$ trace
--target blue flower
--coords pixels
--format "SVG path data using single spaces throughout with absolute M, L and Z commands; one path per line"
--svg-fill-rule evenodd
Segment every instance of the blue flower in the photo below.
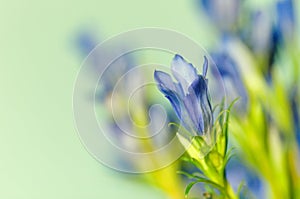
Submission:
M 246 89 L 243 82 L 242 78 L 238 69 L 237 64 L 233 58 L 226 52 L 222 51 L 218 52 L 210 53 L 217 67 L 218 71 L 222 77 L 225 83 L 227 93 L 229 98 L 230 98 L 229 101 L 232 101 L 239 97 L 241 98 L 241 104 L 240 108 L 243 108 L 243 112 L 246 105 L 247 107 L 248 95 Z M 231 85 L 227 85 L 228 82 Z
M 240 199 L 249 198 L 265 198 L 265 187 L 261 178 L 244 163 L 237 157 L 233 157 L 226 166 L 226 173 L 228 180 L 234 189 L 237 190 L 239 189 L 239 197 Z
M 287 38 L 291 36 L 293 31 L 294 31 L 295 25 L 295 17 L 293 1 L 291 0 L 284 0 L 277 2 L 276 6 L 277 22 L 277 31 L 281 38 Z
M 255 10 L 250 13 L 250 19 L 249 23 L 245 24 L 244 30 L 245 28 L 248 33 L 246 33 L 248 38 L 245 38 L 249 41 L 246 41 L 252 50 L 256 52 L 257 53 L 267 53 L 271 50 L 272 46 L 273 36 L 273 29 L 272 16 L 270 12 L 265 12 L 264 10 L 260 9 L 259 10 Z
M 87 62 L 88 66 L 95 75 L 98 80 L 100 74 L 99 85 L 96 92 L 96 99 L 102 103 L 111 93 L 115 87 L 120 78 L 135 66 L 135 61 L 134 57 L 128 54 L 119 57 L 119 55 L 126 47 L 121 45 L 108 48 L 104 50 L 101 50 L 101 46 L 98 50 L 97 46 L 102 42 L 96 36 L 96 34 L 90 31 L 85 31 L 78 34 L 76 42 L 77 47 L 80 53 L 84 56 L 88 56 Z M 106 65 L 107 59 L 112 59 L 113 56 L 117 59 L 112 60 L 109 66 Z M 126 92 L 127 85 L 124 84 L 124 89 L 121 90 Z M 126 81 L 130 85 L 131 80 Z M 141 76 L 137 75 L 136 77 L 137 79 Z
M 154 76 L 155 80 L 158 84 L 158 88 L 165 96 L 170 102 L 177 116 L 180 120 L 183 126 L 190 132 L 194 135 L 204 135 L 210 133 L 213 123 L 213 115 L 210 101 L 206 76 L 207 71 L 208 67 L 208 61 L 206 57 L 204 57 L 203 71 L 203 75 L 198 75 L 196 69 L 192 64 L 186 62 L 180 55 L 176 55 L 173 60 L 171 64 L 171 70 L 173 75 L 177 82 L 173 82 L 172 77 L 168 74 L 164 72 L 160 71 L 155 71 Z
M 201 4 L 205 12 L 208 16 L 215 24 L 215 25 L 223 31 L 227 32 L 228 31 L 232 31 L 233 29 L 237 24 L 238 19 L 241 6 L 241 4 L 240 0 L 200 0 L 200 4 Z
M 87 56 L 97 45 L 98 44 L 97 39 L 92 33 L 86 32 L 82 32 L 77 36 L 76 41 L 76 43 L 79 49 L 84 56 Z

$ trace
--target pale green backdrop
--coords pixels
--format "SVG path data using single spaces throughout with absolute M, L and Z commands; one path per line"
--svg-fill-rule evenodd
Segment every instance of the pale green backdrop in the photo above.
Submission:
M 159 27 L 172 29 L 185 34 L 205 46 L 214 41 L 213 37 L 208 37 L 211 26 L 202 20 L 198 9 L 195 5 L 195 1 L 179 0 L 154 0 L 150 1 L 142 0 L 112 0 L 60 1 L 16 0 L 8 1 L 0 0 L 0 147 L 0 198 L 7 199 L 114 199 L 122 198 L 137 199 L 156 199 L 165 198 L 161 191 L 153 187 L 149 187 L 125 175 L 106 168 L 90 156 L 80 142 L 73 122 L 72 101 L 73 85 L 82 60 L 78 54 L 74 42 L 77 33 L 85 28 L 93 28 L 101 34 L 101 38 L 105 39 L 121 32 L 131 29 L 145 27 Z
M 102 198 L 111 199 L 123 198 L 138 199 L 164 198 L 164 196 L 158 189 L 144 185 L 136 181 L 130 180 L 121 174 L 104 167 L 89 155 L 80 142 L 73 123 L 72 102 L 73 84 L 82 60 L 80 58 L 73 42 L 76 34 L 85 27 L 91 27 L 100 32 L 103 39 L 118 33 L 131 29 L 145 26 L 170 28 L 181 32 L 198 41 L 203 36 L 206 28 L 204 23 L 200 23 L 200 17 L 192 1 L 179 0 L 173 1 L 154 0 L 150 1 L 133 0 L 127 1 L 119 0 L 99 1 L 60 1 L 16 0 L 8 1 L 0 0 L 0 114 L 0 198 L 7 199 L 70 199 L 98 199 Z

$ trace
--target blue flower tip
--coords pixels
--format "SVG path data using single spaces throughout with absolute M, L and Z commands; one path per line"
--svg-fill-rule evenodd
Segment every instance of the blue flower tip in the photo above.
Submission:
M 157 79 L 158 79 L 158 76 L 160 71 L 155 70 L 154 73 L 154 78 Z
M 155 70 L 154 73 L 154 79 L 159 83 L 160 83 L 162 78 L 167 74 L 163 72 L 158 70 Z
M 183 57 L 181 55 L 177 54 L 176 54 L 174 58 L 174 60 L 183 60 Z

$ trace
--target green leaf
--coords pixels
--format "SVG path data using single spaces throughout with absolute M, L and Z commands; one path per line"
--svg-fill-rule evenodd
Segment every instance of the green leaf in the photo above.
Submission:
M 226 154 L 224 158 L 224 168 L 225 168 L 227 164 L 230 160 L 235 154 L 233 151 L 236 149 L 233 147 L 229 149 Z
M 191 162 L 191 158 L 187 155 L 185 155 L 181 157 L 181 160 L 187 162 L 191 163 L 189 162 Z
M 240 99 L 238 98 L 237 98 L 231 102 L 228 108 L 228 114 L 226 114 L 225 125 L 224 134 L 226 139 L 225 146 L 225 151 L 227 151 L 228 145 L 228 130 L 229 118 L 231 109 L 235 103 Z
M 224 110 L 225 104 L 225 98 L 223 98 L 220 106 L 220 112 L 221 114 Z M 219 118 L 219 123 L 221 124 L 223 120 L 223 114 L 220 115 L 219 113 L 220 117 Z
M 242 190 L 246 183 L 244 182 L 246 181 L 242 181 L 239 185 L 238 187 L 237 194 L 240 195 L 242 191 Z
M 201 173 L 197 172 L 195 172 L 191 174 L 184 171 L 177 171 L 177 174 L 180 174 L 185 176 L 190 179 L 196 179 L 194 180 L 201 179 L 206 179 L 207 177 Z
M 201 173 L 197 172 L 195 172 L 191 175 L 195 176 L 195 178 L 201 177 L 199 178 L 205 178 L 206 176 Z
M 185 190 L 185 197 L 187 198 L 189 193 L 194 185 L 198 183 L 205 183 L 212 186 L 213 187 L 219 190 L 223 195 L 227 195 L 226 192 L 223 187 L 210 180 L 205 178 L 201 178 L 199 177 L 197 181 L 192 182 L 188 184 Z
M 215 113 L 215 112 L 218 106 L 219 108 L 220 104 L 218 104 L 214 106 L 212 110 L 213 113 Z
M 177 171 L 177 174 L 180 174 L 185 176 L 189 178 L 189 179 L 193 179 L 196 177 L 194 175 L 183 171 Z
M 190 162 L 199 169 L 202 170 L 203 170 L 203 169 L 202 165 L 195 159 L 193 158 L 192 157 Z
M 251 199 L 255 199 L 256 198 L 253 194 L 248 188 L 246 185 L 245 181 L 242 181 L 239 185 L 237 192 L 237 195 L 240 197 Z
M 179 128 L 180 128 L 180 125 L 176 123 L 172 122 L 171 122 L 167 125 L 170 127 L 171 126 L 175 126 Z
M 186 157 L 182 157 L 181 160 L 186 162 L 190 163 L 196 167 L 200 170 L 203 170 L 203 168 L 197 160 L 188 156 Z
M 198 183 L 199 182 L 196 181 L 189 183 L 186 188 L 185 191 L 185 198 L 187 198 L 190 191 L 194 185 Z

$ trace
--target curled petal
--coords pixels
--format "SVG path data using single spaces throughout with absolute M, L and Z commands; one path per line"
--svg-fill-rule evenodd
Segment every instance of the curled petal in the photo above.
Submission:
M 158 84 L 160 90 L 162 91 L 167 90 L 171 90 L 175 91 L 176 90 L 175 87 L 174 83 L 170 75 L 164 72 L 160 71 L 155 71 L 154 73 L 154 77 L 156 81 Z
M 174 92 L 170 91 L 164 93 L 166 98 L 169 100 L 173 108 L 174 109 L 177 116 L 181 121 L 182 119 L 181 102 L 178 95 Z
M 172 80 L 171 76 L 164 72 L 160 71 L 155 71 L 154 76 L 155 79 L 158 84 L 158 87 L 159 89 L 165 96 L 170 102 L 178 118 L 181 119 L 181 111 L 180 98 L 178 94 L 176 92 L 176 87 Z
M 196 70 L 193 66 L 193 65 L 187 62 L 179 55 L 175 55 L 175 56 L 171 64 L 171 67 L 172 73 L 175 78 L 181 86 L 184 93 L 186 94 L 188 90 L 189 85 L 197 78 L 197 74 Z

